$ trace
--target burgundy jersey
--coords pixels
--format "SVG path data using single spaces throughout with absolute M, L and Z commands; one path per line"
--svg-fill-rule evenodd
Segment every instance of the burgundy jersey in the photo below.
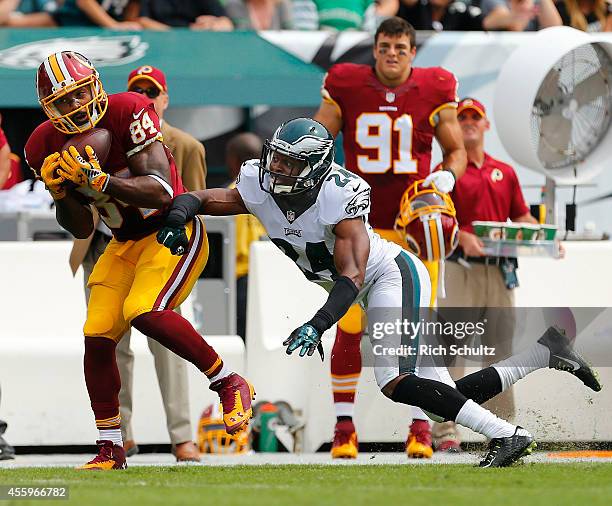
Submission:
M 127 178 L 132 177 L 128 165 L 128 158 L 152 143 L 162 139 L 159 120 L 151 101 L 142 95 L 130 92 L 108 95 L 108 108 L 96 127 L 107 129 L 112 135 L 112 141 L 108 157 L 102 168 L 106 172 L 114 176 Z M 83 202 L 94 204 L 98 210 L 103 221 L 112 231 L 117 240 L 122 241 L 138 239 L 150 234 L 160 228 L 169 208 L 155 209 L 140 208 L 124 203 L 108 194 L 97 192 L 87 187 L 80 187 L 75 190 L 83 197 Z M 24 150 L 27 163 L 38 176 L 46 156 L 55 152 L 59 152 L 70 136 L 59 131 L 48 120 L 37 127 L 31 135 Z M 164 146 L 170 167 L 170 180 L 165 182 L 172 188 L 174 196 L 185 192 L 184 188 L 172 156 L 168 149 Z
M 427 68 L 413 68 L 407 81 L 398 87 L 388 88 L 377 79 L 374 68 L 366 65 L 343 63 L 332 66 L 325 78 L 322 90 L 323 99 L 338 106 L 343 119 L 343 141 L 346 168 L 358 174 L 369 183 L 372 189 L 372 209 L 368 219 L 374 228 L 393 229 L 402 194 L 411 182 L 425 178 L 430 172 L 432 142 L 438 113 L 443 107 L 457 107 L 457 81 L 453 74 L 439 67 Z
M 504 222 L 508 219 L 514 220 L 529 213 L 529 208 L 525 201 L 517 175 L 511 166 L 496 159 L 485 153 L 484 161 L 481 167 L 477 167 L 473 162 L 468 161 L 465 174 L 458 180 L 451 195 L 456 210 L 456 214 L 460 229 L 473 233 L 472 221 L 491 221 Z

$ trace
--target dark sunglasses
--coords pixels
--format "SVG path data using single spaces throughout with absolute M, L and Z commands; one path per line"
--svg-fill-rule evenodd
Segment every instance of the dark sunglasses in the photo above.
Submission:
M 129 90 L 140 94 L 145 94 L 148 98 L 152 99 L 156 98 L 160 95 L 161 91 L 158 87 L 153 87 L 145 89 L 138 87 L 134 87 Z

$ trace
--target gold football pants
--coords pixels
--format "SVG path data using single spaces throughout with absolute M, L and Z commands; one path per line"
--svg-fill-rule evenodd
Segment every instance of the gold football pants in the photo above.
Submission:
M 105 337 L 118 342 L 128 328 L 132 320 L 142 314 L 152 311 L 171 310 L 180 305 L 187 297 L 207 262 L 208 254 L 208 244 L 205 227 L 201 218 L 197 217 L 185 228 L 191 243 L 187 252 L 184 256 L 172 256 L 169 249 L 157 243 L 155 233 L 136 241 L 119 242 L 113 238 L 97 262 L 88 281 L 88 286 L 91 291 L 87 311 L 87 318 L 84 328 L 84 335 L 92 337 Z

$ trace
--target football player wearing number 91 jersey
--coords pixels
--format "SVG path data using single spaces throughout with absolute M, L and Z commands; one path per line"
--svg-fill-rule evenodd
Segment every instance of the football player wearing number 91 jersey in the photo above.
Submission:
M 370 328 L 376 380 L 383 393 L 395 402 L 417 406 L 441 420 L 455 421 L 492 439 L 489 453 L 480 465 L 488 467 L 509 465 L 534 447 L 533 437 L 528 432 L 501 419 L 479 405 L 536 369 L 549 366 L 553 354 L 560 354 L 581 363 L 581 379 L 594 389 L 600 388 L 592 371 L 581 357 L 574 356 L 567 339 L 550 329 L 540 340 L 518 357 L 512 357 L 461 379 L 455 384 L 443 365 L 434 363 L 431 355 L 423 354 L 421 345 L 428 342 L 428 336 L 411 334 L 401 322 L 419 321 L 428 316 L 420 310 L 428 311 L 431 284 L 427 269 L 418 258 L 395 244 L 380 238 L 367 223 L 370 206 L 370 186 L 362 178 L 333 163 L 333 138 L 323 125 L 311 119 L 298 118 L 281 125 L 264 145 L 261 159 L 244 162 L 235 189 L 210 189 L 183 194 L 176 197 L 157 239 L 176 255 L 189 255 L 191 248 L 185 227 L 197 214 L 220 215 L 253 214 L 262 224 L 273 243 L 294 262 L 308 280 L 320 284 L 328 291 L 328 299 L 309 321 L 296 328 L 283 343 L 288 354 L 298 351 L 300 356 L 311 355 L 317 350 L 323 359 L 322 337 L 346 312 L 355 301 L 366 308 Z M 411 345 L 415 338 L 418 346 Z
M 414 27 L 400 17 L 392 17 L 381 23 L 374 37 L 374 66 L 345 63 L 333 65 L 324 79 L 321 105 L 314 118 L 326 126 L 334 136 L 342 132 L 346 168 L 362 177 L 372 188 L 372 208 L 369 221 L 381 237 L 407 247 L 393 228 L 404 191 L 418 180 L 425 180 L 424 185 L 434 182 L 437 189 L 445 194 L 452 190 L 455 182 L 465 171 L 466 159 L 461 130 L 456 117 L 457 97 L 457 80 L 452 73 L 440 67 L 418 68 L 411 66 L 416 54 Z M 332 385 L 337 421 L 331 456 L 338 458 L 353 458 L 357 456 L 356 431 L 352 420 L 356 388 L 361 370 L 360 344 L 365 320 L 363 313 L 355 305 L 339 323 L 331 366 Z M 431 457 L 432 452 L 430 427 L 422 410 L 415 409 L 406 448 L 409 457 Z M 430 174 L 433 137 L 441 146 L 444 157 L 440 170 Z M 432 279 L 432 305 L 435 301 L 438 281 L 438 261 L 425 262 Z M 447 450 L 457 450 L 460 444 L 451 438 Z
M 244 429 L 252 414 L 251 403 L 253 388 L 247 381 L 229 370 L 218 355 L 183 317 L 172 310 L 183 302 L 193 287 L 208 258 L 208 246 L 205 228 L 201 218 L 192 219 L 185 229 L 192 247 L 189 255 L 179 260 L 158 244 L 154 236 L 162 225 L 173 197 L 185 191 L 169 149 L 162 143 L 159 120 L 151 101 L 142 95 L 130 92 L 107 95 L 95 67 L 85 56 L 70 50 L 51 54 L 39 67 L 36 80 L 39 102 L 49 119 L 35 129 L 25 146 L 25 157 L 30 167 L 44 182 L 55 201 L 57 221 L 77 238 L 87 238 L 94 230 L 94 221 L 90 206 L 95 206 L 101 218 L 113 233 L 113 238 L 97 262 L 88 281 L 90 295 L 84 328 L 85 342 L 84 370 L 86 383 L 99 434 L 97 456 L 81 468 L 97 470 L 124 469 L 126 465 L 120 427 L 119 402 L 120 378 L 115 358 L 115 347 L 130 325 L 195 365 L 211 380 L 210 388 L 218 392 L 223 406 L 226 431 L 231 434 Z M 62 149 L 72 135 L 90 131 L 94 127 L 108 130 L 112 137 L 109 153 L 102 166 L 90 145 L 81 154 L 73 147 Z

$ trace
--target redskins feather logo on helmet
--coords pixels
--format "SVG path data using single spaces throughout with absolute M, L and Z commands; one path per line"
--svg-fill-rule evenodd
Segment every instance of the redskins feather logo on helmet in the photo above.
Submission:
M 39 102 L 55 128 L 66 134 L 81 133 L 93 128 L 100 120 L 106 111 L 108 101 L 97 71 L 93 65 L 84 55 L 71 51 L 65 51 L 50 54 L 37 69 L 36 84 Z M 86 88 L 91 96 L 88 101 L 71 111 L 62 114 L 57 106 L 57 100 L 80 88 Z
M 210 405 L 203 412 L 200 419 L 198 429 L 198 445 L 200 453 L 211 454 L 243 454 L 249 452 L 249 446 L 248 431 L 243 430 L 236 434 L 230 435 L 226 432 L 222 417 L 220 406 Z
M 434 184 L 426 188 L 419 187 L 423 180 L 412 183 L 403 194 L 400 204 L 400 209 L 395 222 L 395 230 L 406 243 L 411 251 L 423 260 L 430 261 L 438 261 L 443 260 L 452 254 L 458 244 L 458 225 L 454 205 L 449 195 L 439 192 Z

